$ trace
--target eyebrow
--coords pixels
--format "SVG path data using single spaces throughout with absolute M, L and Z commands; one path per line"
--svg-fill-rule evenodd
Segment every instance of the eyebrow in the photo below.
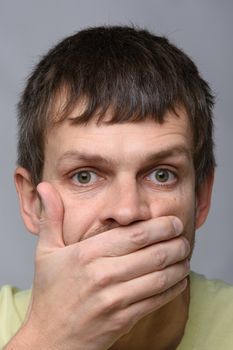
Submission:
M 70 161 L 82 161 L 89 162 L 93 164 L 96 164 L 100 166 L 112 166 L 119 162 L 109 157 L 109 158 L 98 154 L 75 150 L 69 150 L 64 153 L 57 161 L 56 166 L 60 167 L 63 162 Z M 185 158 L 189 161 L 192 157 L 192 153 L 189 149 L 182 145 L 179 145 L 163 149 L 157 152 L 153 152 L 144 156 L 145 155 L 141 154 L 141 159 L 142 157 L 144 163 L 148 164 L 160 161 L 169 158 L 180 157 Z
M 176 157 L 181 156 L 179 157 L 187 158 L 189 161 L 192 157 L 192 153 L 189 149 L 182 145 L 178 145 L 176 146 L 170 147 L 166 149 L 163 149 L 157 152 L 151 154 L 146 157 L 146 162 L 159 161 L 168 158 Z

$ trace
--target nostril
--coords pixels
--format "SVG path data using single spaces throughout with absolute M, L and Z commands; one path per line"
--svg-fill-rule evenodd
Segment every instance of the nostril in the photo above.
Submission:
M 116 208 L 111 209 L 113 210 L 108 209 L 108 216 L 105 215 L 105 223 L 106 221 L 111 225 L 118 225 L 123 226 L 138 222 L 147 220 L 151 218 L 150 211 L 146 211 L 143 209 L 139 207 L 120 207 Z

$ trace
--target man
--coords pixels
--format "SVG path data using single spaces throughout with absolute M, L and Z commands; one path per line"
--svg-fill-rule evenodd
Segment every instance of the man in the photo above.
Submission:
M 9 342 L 4 349 L 114 350 L 163 349 L 233 349 L 233 288 L 220 282 L 209 281 L 193 273 L 189 274 L 189 263 L 194 245 L 195 230 L 203 224 L 208 214 L 215 167 L 212 134 L 212 116 L 213 98 L 209 86 L 200 76 L 193 62 L 182 52 L 165 39 L 143 30 L 126 27 L 101 27 L 84 30 L 62 41 L 41 60 L 29 79 L 19 105 L 18 167 L 15 173 L 15 181 L 20 201 L 21 211 L 27 230 L 39 236 L 35 262 L 35 275 L 32 292 L 20 292 L 5 286 L 1 292 L 1 311 L 2 345 Z

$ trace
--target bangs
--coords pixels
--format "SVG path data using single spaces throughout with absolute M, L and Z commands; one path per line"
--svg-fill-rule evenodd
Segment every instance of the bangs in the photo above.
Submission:
M 166 38 L 161 38 L 156 45 L 147 47 L 144 41 L 144 47 L 140 42 L 143 37 L 143 31 L 140 37 L 134 40 L 126 35 L 124 43 L 118 33 L 109 33 L 109 38 L 107 35 L 98 37 L 94 41 L 90 35 L 86 38 L 85 33 L 80 36 L 75 50 L 70 49 L 70 54 L 66 51 L 66 55 L 62 55 L 63 60 L 53 65 L 53 72 L 49 73 L 51 81 L 56 79 L 56 86 L 59 86 L 58 95 L 64 95 L 64 89 L 66 98 L 58 117 L 59 122 L 64 120 L 80 102 L 85 101 L 82 112 L 74 121 L 81 124 L 86 123 L 95 117 L 99 123 L 104 117 L 108 109 L 112 111 L 109 123 L 123 123 L 129 121 L 140 121 L 146 118 L 152 118 L 161 123 L 166 111 L 172 109 L 179 103 L 186 104 L 182 96 L 182 91 L 186 90 L 178 83 L 184 81 L 181 70 L 177 70 L 177 59 L 168 54 Z M 88 44 L 92 49 L 91 53 L 87 50 Z M 82 47 L 83 41 L 85 45 L 85 51 Z
M 163 124 L 165 113 L 169 110 L 175 111 L 175 107 L 180 103 L 177 96 L 166 96 L 158 89 L 158 85 L 153 88 L 152 85 L 138 86 L 129 82 L 128 87 L 126 84 L 124 79 L 123 84 L 118 80 L 119 82 L 113 81 L 111 85 L 109 83 L 108 90 L 104 84 L 98 85 L 98 89 L 94 85 L 89 92 L 87 88 L 80 91 L 74 87 L 76 86 L 68 87 L 64 96 L 64 88 L 61 97 L 63 101 L 61 108 L 55 108 L 55 122 L 61 123 L 78 107 L 79 112 L 77 116 L 72 117 L 73 122 L 77 124 L 86 124 L 94 118 L 98 124 L 104 120 L 108 124 L 131 122 L 139 122 L 148 119 L 156 120 L 155 121 Z M 96 93 L 92 93 L 94 89 Z M 108 115 L 106 121 L 106 113 Z

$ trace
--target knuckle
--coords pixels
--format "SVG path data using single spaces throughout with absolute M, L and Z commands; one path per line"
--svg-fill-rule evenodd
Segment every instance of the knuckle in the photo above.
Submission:
M 75 247 L 73 250 L 73 257 L 75 266 L 77 263 L 78 265 L 79 266 L 85 266 L 90 260 L 90 258 L 87 250 L 79 248 L 80 247 L 76 246 Z
M 167 284 L 168 280 L 167 282 L 167 277 L 165 273 L 163 272 L 159 272 L 161 273 L 158 273 L 156 281 L 156 286 L 159 291 L 164 291 L 162 290 L 166 289 Z
M 150 306 L 150 310 L 153 311 L 157 310 L 165 304 L 164 300 L 164 296 L 162 295 L 157 295 L 152 297 L 151 297 L 149 301 L 150 305 L 148 306 Z
M 43 216 L 39 218 L 39 224 L 40 228 L 45 227 L 49 225 L 49 222 L 47 218 Z
M 155 264 L 157 268 L 161 268 L 165 267 L 166 261 L 166 255 L 164 251 L 160 250 L 158 251 L 156 251 L 155 256 Z
M 130 233 L 130 239 L 133 244 L 140 247 L 146 246 L 148 242 L 148 236 L 145 230 L 141 227 L 135 227 Z
M 110 285 L 113 279 L 113 276 L 109 273 L 106 271 L 98 269 L 97 271 L 93 272 L 93 282 L 95 286 L 98 290 L 99 289 L 105 288 Z
M 168 294 L 168 298 L 172 299 L 178 295 L 184 290 L 186 286 L 186 281 L 184 280 L 182 280 L 175 285 L 171 287 Z
M 122 315 L 119 313 L 117 313 L 114 318 L 112 323 L 112 327 L 114 331 L 124 333 L 128 333 L 128 329 L 129 327 L 127 318 Z
M 122 301 L 120 297 L 117 295 L 113 295 L 115 294 L 111 293 L 107 292 L 109 293 L 105 293 L 102 299 L 102 309 L 104 314 L 108 314 L 120 309 L 122 305 Z
M 39 223 L 40 227 L 53 227 L 53 226 L 55 227 L 59 225 L 60 225 L 60 217 L 54 216 L 49 217 L 45 216 L 43 216 L 39 218 Z
M 140 312 L 138 316 L 134 311 L 133 313 L 128 311 L 127 309 L 122 309 L 115 313 L 113 318 L 112 321 L 112 330 L 118 333 L 119 334 L 124 335 L 129 333 L 135 325 L 141 318 L 141 314 Z
M 180 294 L 185 288 L 187 284 L 187 280 L 184 280 L 180 282 L 166 290 L 162 293 L 154 296 L 149 299 L 149 303 L 150 307 L 149 306 L 150 312 L 153 311 L 154 311 L 160 308 L 172 300 Z

